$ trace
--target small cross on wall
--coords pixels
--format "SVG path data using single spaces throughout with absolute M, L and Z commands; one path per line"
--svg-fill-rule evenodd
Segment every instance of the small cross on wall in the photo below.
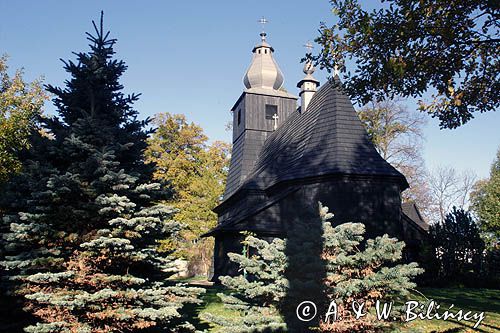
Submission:
M 275 113 L 272 118 L 274 121 L 274 127 L 273 125 L 274 130 L 276 130 L 278 126 L 278 119 L 279 117 L 277 113 Z

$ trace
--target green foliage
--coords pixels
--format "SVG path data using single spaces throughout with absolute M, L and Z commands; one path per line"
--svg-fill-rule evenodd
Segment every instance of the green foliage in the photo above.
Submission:
M 230 295 L 219 294 L 226 307 L 240 312 L 241 316 L 227 317 L 204 314 L 205 319 L 224 326 L 226 332 L 269 332 L 276 331 L 299 332 L 308 332 L 314 325 L 291 319 L 298 305 L 305 300 L 314 301 L 319 309 L 326 309 L 327 303 L 321 303 L 323 298 L 328 302 L 337 302 L 342 320 L 328 323 L 321 316 L 315 329 L 324 332 L 369 332 L 387 326 L 387 323 L 377 321 L 371 313 L 360 319 L 354 319 L 350 305 L 354 301 L 366 304 L 368 310 L 372 308 L 377 300 L 391 301 L 407 296 L 410 289 L 416 286 L 411 280 L 423 271 L 414 263 L 408 264 L 398 264 L 402 257 L 403 243 L 386 235 L 369 240 L 363 246 L 365 229 L 363 224 L 355 223 L 348 223 L 333 227 L 328 220 L 333 216 L 326 207 L 320 207 L 321 218 L 305 222 L 300 222 L 292 228 L 286 240 L 276 239 L 270 242 L 251 236 L 246 236 L 245 243 L 251 249 L 250 256 L 231 253 L 229 258 L 240 266 L 240 270 L 248 273 L 234 277 L 220 277 L 222 284 L 228 288 Z M 315 231 L 316 227 L 321 233 L 318 238 Z M 321 253 L 315 253 L 319 246 Z M 316 295 L 318 288 L 321 295 Z
M 143 129 L 149 121 L 137 121 L 137 112 L 132 106 L 138 95 L 124 96 L 119 79 L 127 67 L 123 62 L 113 59 L 115 39 L 108 39 L 109 33 L 103 33 L 102 16 L 100 28 L 94 24 L 96 36 L 88 34 L 92 49 L 87 53 L 76 53 L 78 62 L 65 61 L 65 69 L 72 75 L 65 88 L 47 87 L 56 96 L 54 100 L 59 117 L 43 120 L 44 128 L 51 136 L 35 136 L 32 147 L 23 163 L 23 171 L 9 182 L 5 189 L 8 194 L 2 203 L 4 211 L 3 221 L 10 231 L 4 235 L 3 248 L 5 253 L 2 263 L 11 280 L 16 281 L 16 293 L 25 298 L 24 309 L 37 318 L 37 323 L 25 328 L 27 332 L 170 332 L 185 332 L 195 330 L 182 315 L 184 304 L 197 302 L 197 296 L 204 290 L 176 284 L 166 279 L 177 271 L 170 253 L 159 253 L 157 239 L 177 238 L 181 226 L 172 219 L 175 209 L 158 203 L 169 195 L 160 184 L 151 182 L 151 166 L 145 165 L 143 153 L 148 133 Z
M 13 77 L 8 76 L 7 56 L 3 55 L 0 59 L 0 183 L 6 181 L 10 175 L 19 171 L 21 167 L 21 163 L 18 158 L 19 153 L 29 147 L 29 137 L 32 131 L 36 130 L 36 124 L 39 116 L 41 116 L 41 111 L 44 102 L 47 98 L 39 81 L 35 81 L 31 83 L 24 82 L 22 77 L 23 73 L 22 70 L 18 70 Z
M 500 14 L 498 6 L 492 1 L 445 1 L 391 0 L 383 1 L 378 8 L 372 11 L 364 10 L 358 0 L 331 0 L 333 12 L 339 19 L 334 26 L 320 25 L 320 35 L 316 40 L 323 48 L 315 58 L 322 68 L 332 70 L 337 64 L 342 72 L 346 70 L 344 62 L 347 58 L 355 63 L 354 73 L 348 72 L 345 86 L 351 97 L 364 104 L 374 99 L 392 98 L 399 96 L 420 98 L 427 90 L 435 92 L 430 102 L 420 102 L 421 109 L 440 119 L 441 128 L 455 128 L 471 120 L 475 112 L 494 111 L 500 105 L 499 57 L 500 35 L 498 21 Z
M 471 194 L 472 208 L 477 214 L 479 218 L 479 223 L 482 230 L 488 233 L 492 233 L 498 240 L 500 237 L 500 149 L 499 149 L 495 160 L 491 168 L 489 179 L 479 183 L 478 184 L 475 192 Z
M 179 242 L 163 241 L 161 246 L 163 250 L 177 249 L 177 254 L 188 259 L 190 263 L 190 270 L 192 274 L 207 274 L 211 263 L 213 253 L 213 239 L 198 239 L 201 235 L 216 226 L 218 216 L 211 210 L 217 206 L 224 190 L 228 169 L 230 146 L 224 142 L 216 141 L 210 145 L 206 144 L 208 139 L 199 126 L 193 123 L 188 123 L 184 115 L 172 115 L 165 113 L 156 115 L 154 123 L 158 128 L 148 141 L 148 147 L 146 151 L 147 162 L 152 163 L 156 166 L 154 174 L 155 179 L 159 181 L 169 181 L 174 192 L 173 197 L 167 202 L 180 210 L 174 218 L 186 227 L 181 234 L 182 238 Z
M 168 113 L 160 113 L 155 116 L 154 123 L 156 129 L 148 141 L 148 145 L 145 155 L 148 162 L 156 164 L 154 173 L 155 179 L 164 179 L 169 181 L 175 190 L 174 199 L 177 199 L 189 186 L 191 179 L 195 176 L 199 174 L 199 167 L 200 161 L 198 157 L 205 148 L 208 139 L 199 126 L 193 123 L 188 123 L 184 115 L 180 114 L 176 115 L 172 115 Z
M 229 254 L 230 260 L 238 264 L 241 270 L 245 270 L 246 274 L 234 277 L 226 276 L 220 278 L 221 283 L 231 290 L 231 294 L 218 293 L 219 297 L 228 309 L 241 312 L 241 316 L 234 316 L 230 317 L 205 313 L 203 319 L 224 327 L 224 332 L 232 333 L 255 332 L 271 332 L 286 331 L 286 326 L 279 311 L 283 304 L 288 288 L 288 281 L 285 277 L 285 271 L 287 263 L 287 258 L 285 254 L 285 242 L 280 239 L 275 239 L 270 243 L 252 236 L 247 236 L 243 243 L 253 254 L 249 256 L 233 253 Z
M 453 207 L 452 211 L 446 215 L 444 221 L 431 225 L 429 231 L 436 256 L 438 260 L 438 268 L 437 275 L 445 279 L 456 279 L 470 271 L 478 272 L 484 245 L 479 233 L 479 229 L 469 212 Z
M 325 292 L 329 301 L 334 301 L 338 304 L 339 316 L 344 319 L 333 322 L 321 322 L 320 327 L 322 332 L 371 332 L 381 330 L 388 326 L 388 323 L 376 319 L 372 312 L 359 319 L 354 318 L 351 306 L 352 302 L 364 303 L 367 311 L 373 309 L 377 300 L 384 302 L 399 300 L 408 296 L 410 290 L 416 286 L 412 279 L 424 271 L 415 263 L 405 264 L 397 264 L 402 258 L 404 243 L 385 235 L 364 241 L 365 227 L 360 223 L 346 223 L 333 228 L 329 222 L 324 222 L 324 248 L 323 256 L 326 263 L 327 277 L 325 283 Z M 321 207 L 321 214 L 324 221 L 332 216 L 326 207 Z

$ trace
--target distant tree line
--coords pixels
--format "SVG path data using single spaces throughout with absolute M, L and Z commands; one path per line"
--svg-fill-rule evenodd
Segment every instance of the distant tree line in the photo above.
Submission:
M 431 170 L 426 168 L 422 155 L 423 127 L 426 122 L 423 115 L 402 105 L 401 100 L 373 102 L 359 109 L 358 114 L 368 133 L 370 139 L 383 158 L 407 177 L 410 187 L 402 193 L 402 201 L 411 201 L 416 203 L 426 222 L 430 224 L 430 242 L 423 250 L 426 271 L 424 278 L 433 283 L 439 280 L 447 283 L 465 280 L 472 286 L 491 286 L 498 282 L 495 278 L 499 272 L 495 267 L 499 267 L 500 261 L 500 161 L 500 149 L 491 168 L 489 179 L 478 179 L 475 173 L 469 169 L 461 172 L 450 166 L 439 166 Z

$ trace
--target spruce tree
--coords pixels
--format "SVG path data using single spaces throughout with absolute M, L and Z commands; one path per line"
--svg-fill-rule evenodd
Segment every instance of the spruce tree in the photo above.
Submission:
M 224 327 L 224 332 L 231 333 L 260 332 L 286 332 L 286 325 L 281 316 L 280 310 L 288 289 L 288 281 L 285 276 L 285 272 L 287 265 L 287 258 L 285 252 L 285 241 L 276 237 L 271 243 L 251 235 L 247 235 L 243 243 L 245 249 L 243 254 L 228 253 L 230 260 L 238 264 L 242 274 L 234 277 L 228 276 L 220 276 L 221 283 L 231 291 L 230 295 L 219 293 L 219 297 L 227 308 L 239 312 L 241 316 L 228 317 L 207 313 L 202 315 L 202 319 Z
M 322 255 L 326 263 L 327 277 L 325 281 L 324 292 L 330 302 L 336 302 L 338 310 L 337 314 L 340 319 L 327 321 L 323 317 L 320 326 L 320 332 L 377 332 L 386 330 L 390 323 L 376 318 L 373 310 L 377 302 L 388 303 L 404 300 L 416 285 L 412 280 L 424 271 L 416 263 L 400 264 L 405 243 L 385 235 L 364 241 L 365 227 L 363 223 L 346 223 L 333 227 L 327 220 L 333 217 L 333 214 L 328 212 L 328 208 L 320 206 L 320 214 L 324 222 L 324 247 Z M 354 316 L 352 303 L 363 304 L 366 315 L 358 319 Z M 390 314 L 396 314 L 402 309 L 394 305 L 394 311 Z
M 437 260 L 438 265 L 437 276 L 448 282 L 459 279 L 472 272 L 476 274 L 480 272 L 482 257 L 485 248 L 485 244 L 480 235 L 480 231 L 479 227 L 469 212 L 462 209 L 458 209 L 454 206 L 452 210 L 447 214 L 442 222 L 433 224 L 429 228 L 430 242 L 433 249 L 433 253 Z
M 47 90 L 53 94 L 59 116 L 42 121 L 47 136 L 34 135 L 32 148 L 23 158 L 23 172 L 5 187 L 7 194 L 2 202 L 4 212 L 3 221 L 11 230 L 3 236 L 4 259 L 2 263 L 9 275 L 9 280 L 16 281 L 17 293 L 25 298 L 25 309 L 37 319 L 37 323 L 25 328 L 25 332 L 119 332 L 190 331 L 194 329 L 182 316 L 182 307 L 188 303 L 197 302 L 196 296 L 203 290 L 171 283 L 167 278 L 176 272 L 172 259 L 167 253 L 159 254 L 157 240 L 177 236 L 181 225 L 171 219 L 174 209 L 158 203 L 169 194 L 160 184 L 151 182 L 152 166 L 144 164 L 143 152 L 146 146 L 148 120 L 139 121 L 133 105 L 139 95 L 124 95 L 119 79 L 127 68 L 123 61 L 115 60 L 113 48 L 116 41 L 103 31 L 102 13 L 99 27 L 94 23 L 95 35 L 87 33 L 90 44 L 90 52 L 75 53 L 78 60 L 65 62 L 65 69 L 71 76 L 63 88 L 48 86 Z
M 388 302 L 403 298 L 409 294 L 409 290 L 415 286 L 411 279 L 422 272 L 416 263 L 406 264 L 397 264 L 401 260 L 404 243 L 386 235 L 364 241 L 365 226 L 360 223 L 347 223 L 334 227 L 327 221 L 333 217 L 327 208 L 320 205 L 320 216 L 313 220 L 300 222 L 290 228 L 291 234 L 286 240 L 274 239 L 271 243 L 253 236 L 247 236 L 244 244 L 250 248 L 250 255 L 229 253 L 230 260 L 239 265 L 240 271 L 246 273 L 235 277 L 220 277 L 222 284 L 228 288 L 230 295 L 218 294 L 226 307 L 240 311 L 241 317 L 232 318 L 210 315 L 205 315 L 205 319 L 225 327 L 225 332 L 243 333 L 256 332 L 375 332 L 388 327 L 389 323 L 377 321 L 372 312 L 359 319 L 354 318 L 351 306 L 352 302 L 365 303 L 365 310 L 372 310 L 377 300 Z M 295 310 L 302 301 L 314 301 L 318 310 L 317 321 L 304 322 L 297 319 Z M 337 302 L 339 320 L 327 322 L 324 316 L 330 302 Z M 321 246 L 321 253 L 317 253 L 317 246 Z M 322 233 L 317 237 L 316 229 Z

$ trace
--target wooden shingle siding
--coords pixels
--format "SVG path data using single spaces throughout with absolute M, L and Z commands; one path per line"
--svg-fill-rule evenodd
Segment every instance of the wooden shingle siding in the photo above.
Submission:
M 273 96 L 244 92 L 233 108 L 233 146 L 231 162 L 224 197 L 225 198 L 233 194 L 236 189 L 241 186 L 245 179 L 252 171 L 267 138 L 273 131 L 273 119 L 266 119 L 265 115 L 266 105 L 276 105 L 278 114 L 278 124 L 283 123 L 289 115 L 295 111 L 296 107 L 296 97 Z M 240 123 L 238 126 L 238 112 L 240 115 Z
M 244 92 L 232 110 L 242 109 L 242 124 L 234 131 L 233 154 L 224 199 L 215 210 L 218 215 L 218 226 L 205 235 L 216 237 L 216 247 L 222 255 L 215 255 L 214 279 L 221 275 L 236 274 L 227 256 L 228 252 L 239 251 L 240 239 L 239 231 L 246 230 L 252 231 L 261 237 L 287 237 L 287 232 L 296 221 L 306 221 L 318 217 L 318 201 L 328 206 L 335 215 L 333 223 L 360 222 L 365 224 L 368 237 L 388 234 L 411 243 L 413 235 L 411 227 L 422 227 L 417 223 L 408 224 L 411 219 L 401 213 L 401 192 L 409 186 L 405 177 L 380 156 L 371 142 L 351 103 L 338 83 L 329 82 L 316 92 L 305 112 L 296 109 L 296 100 L 280 96 L 269 96 Z M 273 122 L 265 118 L 265 104 L 277 105 L 280 126 L 273 132 Z M 418 251 L 418 247 L 414 247 L 412 251 Z

